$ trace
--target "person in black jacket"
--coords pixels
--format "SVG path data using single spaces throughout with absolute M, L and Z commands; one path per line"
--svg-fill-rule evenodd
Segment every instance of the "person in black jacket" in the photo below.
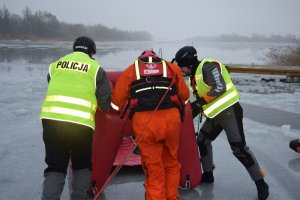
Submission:
M 264 172 L 260 167 L 255 157 L 246 144 L 245 135 L 244 136 L 242 117 L 243 119 L 243 110 L 238 101 L 240 96 L 231 79 L 231 77 L 224 65 L 218 61 L 210 58 L 205 58 L 199 61 L 197 57 L 197 52 L 195 48 L 191 46 L 186 46 L 180 49 L 179 49 L 175 56 L 175 60 L 181 68 L 182 72 L 190 77 L 190 83 L 196 99 L 192 104 L 192 109 L 193 117 L 195 117 L 202 111 L 206 117 L 206 120 L 201 128 L 197 141 L 201 155 L 203 171 L 202 179 L 202 183 L 214 183 L 213 168 L 213 153 L 211 144 L 224 129 L 225 132 L 234 156 L 242 163 L 257 186 L 258 196 L 259 199 L 266 199 L 269 195 L 268 184 L 263 180 Z

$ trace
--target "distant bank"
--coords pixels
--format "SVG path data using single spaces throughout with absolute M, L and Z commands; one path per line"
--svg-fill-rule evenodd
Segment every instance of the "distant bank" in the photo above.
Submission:
M 0 10 L 0 38 L 3 40 L 13 40 L 17 39 L 24 40 L 55 40 L 70 41 L 79 36 L 86 35 L 92 38 L 97 41 L 149 41 L 153 39 L 153 36 L 149 33 L 145 31 L 127 31 L 121 30 L 114 28 L 110 28 L 100 24 L 94 25 L 72 24 L 64 22 L 59 21 L 54 15 L 49 12 L 45 11 L 40 11 L 32 12 L 27 6 L 23 11 L 23 16 L 18 16 L 20 15 L 10 13 L 8 9 L 4 6 Z

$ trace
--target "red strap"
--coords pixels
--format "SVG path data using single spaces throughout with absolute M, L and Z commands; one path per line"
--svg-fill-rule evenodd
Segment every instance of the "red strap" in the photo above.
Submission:
M 193 77 L 190 78 L 191 83 L 192 91 L 193 89 L 193 94 L 194 94 L 196 98 L 200 98 L 198 92 L 197 91 L 195 78 Z

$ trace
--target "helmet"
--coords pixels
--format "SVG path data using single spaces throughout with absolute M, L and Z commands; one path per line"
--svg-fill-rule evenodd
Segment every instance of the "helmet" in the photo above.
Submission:
M 197 57 L 197 53 L 196 49 L 192 46 L 185 46 L 178 50 L 175 56 L 175 60 L 180 67 L 190 67 L 198 61 Z
M 85 36 L 82 36 L 75 39 L 73 46 L 73 51 L 78 51 L 83 52 L 89 54 L 96 54 L 96 45 L 94 41 L 90 38 Z
M 153 57 L 158 57 L 156 53 L 152 50 L 146 50 L 142 52 L 142 53 L 138 58 Z

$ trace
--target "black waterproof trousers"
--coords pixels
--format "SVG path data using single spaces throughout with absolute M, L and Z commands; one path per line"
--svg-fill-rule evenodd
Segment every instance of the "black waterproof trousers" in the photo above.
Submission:
M 69 161 L 71 160 L 73 170 L 78 170 L 87 168 L 91 169 L 91 148 L 92 144 L 93 130 L 89 127 L 83 125 L 67 122 L 45 119 L 42 120 L 43 130 L 43 138 L 45 145 L 46 156 L 45 161 L 48 166 L 45 170 L 45 172 L 53 172 L 66 173 Z
M 255 157 L 250 150 L 246 143 L 243 127 L 243 121 L 242 123 L 243 115 L 243 110 L 239 103 L 237 103 L 232 106 L 226 109 L 220 113 L 215 117 L 211 119 L 207 118 L 202 127 L 199 134 L 198 139 L 198 144 L 201 156 L 202 162 L 203 172 L 213 171 L 213 154 L 211 142 L 217 138 L 220 133 L 224 130 L 226 134 L 229 143 L 232 151 L 234 155 L 245 167 L 253 180 L 255 181 L 259 180 L 263 178 L 259 165 Z
M 71 164 L 72 168 L 70 176 L 69 183 L 71 185 L 70 196 L 70 200 L 80 200 L 89 198 L 87 191 L 90 185 L 91 165 L 91 150 L 93 131 L 90 127 L 73 123 L 52 120 L 46 119 L 42 119 L 43 131 L 43 137 L 45 145 L 46 155 L 45 161 L 48 166 L 43 173 L 45 178 L 43 184 L 42 200 L 55 200 L 60 199 L 65 183 L 65 179 L 69 162 L 71 159 Z

